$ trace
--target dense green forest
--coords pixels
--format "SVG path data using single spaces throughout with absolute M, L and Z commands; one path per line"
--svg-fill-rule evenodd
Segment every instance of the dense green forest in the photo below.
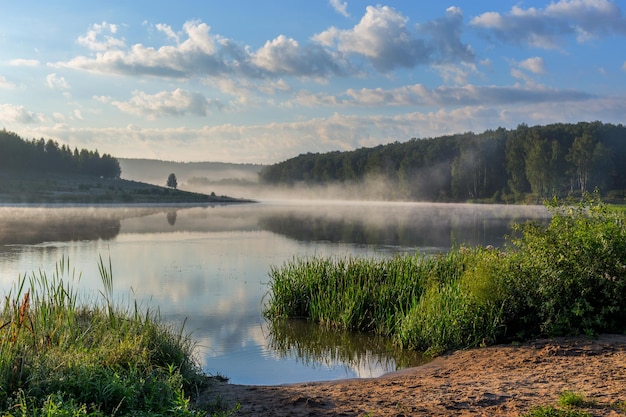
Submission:
M 626 184 L 626 126 L 597 122 L 582 122 L 575 124 L 556 124 L 530 127 L 523 124 L 512 130 L 501 128 L 477 134 L 471 132 L 428 139 L 416 139 L 347 152 L 333 152 L 321 154 L 308 153 L 264 168 L 260 173 L 260 180 L 265 184 L 308 185 L 353 184 L 366 182 L 370 180 L 381 181 L 385 184 L 386 198 L 422 201 L 479 201 L 502 202 L 537 201 L 555 196 L 560 197 L 599 189 L 603 194 L 618 198 L 625 197 Z
M 0 170 L 5 172 L 22 173 L 52 173 L 82 175 L 107 178 L 119 178 L 121 172 L 119 163 L 117 159 L 108 154 L 99 155 L 98 151 L 80 150 L 76 148 L 72 151 L 67 145 L 59 145 L 56 141 L 40 139 L 25 140 L 12 132 L 0 130 Z

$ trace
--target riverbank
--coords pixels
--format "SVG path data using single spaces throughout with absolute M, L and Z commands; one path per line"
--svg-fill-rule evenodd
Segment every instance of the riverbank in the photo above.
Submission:
M 208 403 L 218 401 L 230 407 L 240 404 L 240 410 L 234 415 L 249 416 L 442 416 L 522 416 L 539 406 L 556 407 L 562 392 L 571 391 L 583 394 L 589 403 L 582 409 L 592 416 L 626 416 L 626 335 L 602 335 L 595 340 L 583 337 L 544 339 L 520 345 L 499 345 L 490 347 L 456 351 L 439 357 L 429 364 L 372 379 L 355 379 L 315 383 L 305 383 L 277 386 L 250 386 L 216 383 L 197 402 Z
M 43 177 L 32 174 L 18 174 L 0 172 L 0 204 L 190 204 L 195 203 L 204 204 L 249 203 L 253 200 L 235 198 L 223 195 L 205 194 L 186 191 L 140 182 L 116 178 L 103 178 L 84 176 L 71 176 L 54 174 Z

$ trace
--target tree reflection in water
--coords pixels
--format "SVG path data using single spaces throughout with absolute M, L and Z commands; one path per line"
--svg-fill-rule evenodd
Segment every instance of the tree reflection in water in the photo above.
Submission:
M 388 338 L 379 335 L 358 333 L 333 329 L 302 319 L 285 319 L 268 321 L 269 336 L 267 346 L 281 359 L 292 358 L 309 367 L 315 367 L 315 363 L 329 367 L 338 363 L 342 363 L 358 372 L 360 377 L 379 376 L 386 373 L 421 365 L 431 360 L 419 352 L 399 348 Z M 385 352 L 376 354 L 372 352 Z

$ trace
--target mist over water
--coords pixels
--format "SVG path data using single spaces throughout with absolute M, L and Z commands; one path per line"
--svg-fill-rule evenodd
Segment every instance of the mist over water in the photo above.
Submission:
M 302 326 L 292 322 L 271 326 L 262 318 L 263 298 L 266 294 L 269 268 L 300 256 L 391 256 L 397 253 L 430 253 L 446 250 L 452 245 L 502 245 L 512 223 L 533 219 L 545 222 L 549 215 L 543 207 L 512 206 L 481 206 L 405 203 L 375 203 L 336 201 L 273 201 L 255 204 L 191 207 L 178 206 L 120 207 L 0 207 L 0 292 L 6 293 L 21 275 L 42 271 L 51 276 L 60 258 L 69 258 L 72 267 L 81 277 L 77 286 L 92 298 L 97 297 L 101 284 L 98 269 L 99 257 L 112 263 L 115 297 L 123 303 L 136 299 L 142 306 L 158 309 L 165 319 L 179 325 L 186 321 L 186 328 L 198 344 L 197 354 L 206 372 L 226 375 L 233 383 L 268 384 L 373 376 L 420 363 L 420 356 L 395 351 L 382 339 L 365 335 L 331 333 L 316 326 Z

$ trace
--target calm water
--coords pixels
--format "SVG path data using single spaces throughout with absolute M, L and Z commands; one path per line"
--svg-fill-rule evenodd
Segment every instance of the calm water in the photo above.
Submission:
M 270 325 L 262 318 L 263 298 L 266 294 L 269 268 L 300 256 L 391 256 L 397 253 L 431 253 L 446 250 L 454 244 L 502 245 L 512 223 L 533 219 L 546 220 L 547 214 L 543 207 L 520 207 L 402 203 L 306 202 L 267 202 L 254 204 L 206 207 L 0 207 L 0 292 L 5 295 L 20 275 L 41 271 L 51 276 L 59 260 L 67 257 L 80 280 L 75 286 L 93 299 L 101 288 L 97 261 L 111 259 L 116 297 L 123 303 L 136 300 L 143 306 L 159 310 L 162 317 L 191 333 L 198 345 L 197 355 L 207 373 L 227 376 L 234 384 L 273 384 L 358 377 L 371 377 L 420 363 L 422 359 L 417 353 L 397 351 L 386 339 L 343 332 L 333 332 L 305 322 L 289 321 Z

